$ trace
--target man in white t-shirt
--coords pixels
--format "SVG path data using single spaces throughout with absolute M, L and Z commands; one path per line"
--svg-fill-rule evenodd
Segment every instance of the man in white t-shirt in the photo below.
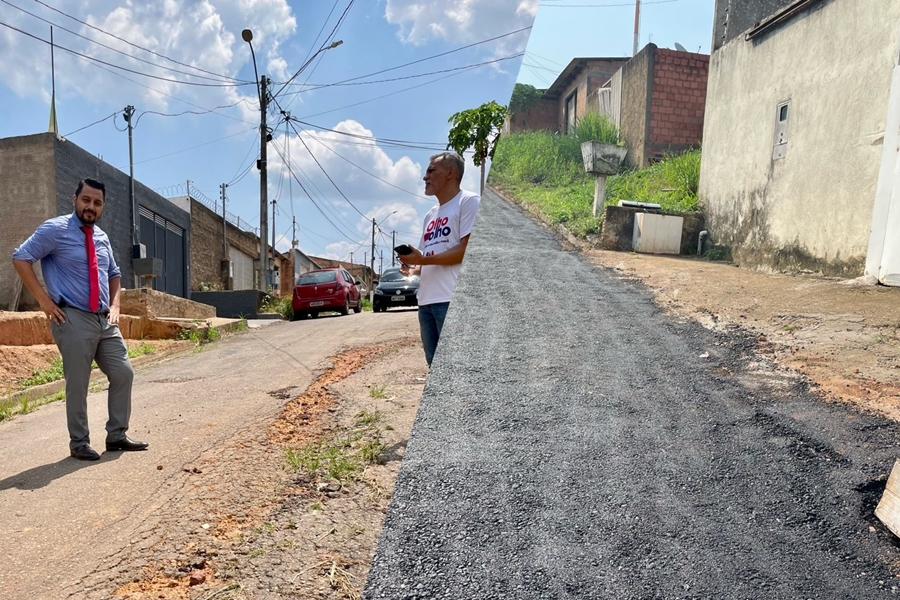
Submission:
M 427 363 L 431 365 L 444 321 L 480 203 L 480 195 L 460 189 L 465 165 L 463 158 L 455 152 L 444 152 L 431 157 L 424 179 L 426 195 L 437 196 L 438 204 L 429 211 L 424 220 L 423 233 L 417 248 L 411 248 L 412 253 L 400 256 L 401 272 L 407 275 L 419 275 L 421 280 L 418 298 L 420 330 Z

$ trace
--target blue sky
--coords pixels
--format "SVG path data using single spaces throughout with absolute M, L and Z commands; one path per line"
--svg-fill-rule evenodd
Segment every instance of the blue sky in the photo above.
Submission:
M 218 199 L 220 183 L 229 183 L 227 209 L 254 227 L 259 226 L 258 107 L 256 87 L 239 83 L 255 80 L 249 47 L 241 38 L 241 29 L 250 28 L 259 72 L 283 83 L 326 41 L 343 40 L 340 46 L 323 52 L 277 98 L 280 108 L 289 111 L 303 139 L 278 120 L 279 106 L 272 106 L 268 125 L 276 130 L 269 146 L 269 197 L 278 199 L 275 221 L 276 245 L 283 250 L 290 247 L 292 218 L 297 218 L 299 247 L 308 254 L 361 261 L 371 242 L 371 220 L 374 216 L 384 234 L 377 241 L 389 267 L 391 231 L 397 231 L 398 242 L 415 242 L 424 215 L 435 201 L 424 196 L 423 176 L 429 156 L 446 145 L 449 115 L 491 100 L 507 103 L 537 7 L 537 0 L 468 0 L 451 6 L 439 0 L 159 0 L 2 0 L 0 22 L 46 40 L 54 22 L 56 104 L 60 134 L 127 173 L 128 144 L 121 112 L 127 104 L 135 107 L 134 151 L 136 179 L 166 196 L 183 195 L 189 179 L 194 193 Z M 0 25 L 0 103 L 7 118 L 0 120 L 0 138 L 47 131 L 51 82 L 49 45 Z M 73 56 L 63 47 L 157 79 Z M 477 171 L 471 166 L 464 183 L 477 190 Z M 284 167 L 289 155 L 298 183 Z M 484 43 L 478 42 L 523 29 L 518 33 Z M 415 60 L 420 63 L 371 75 Z M 333 37 L 328 36 L 350 6 Z M 76 132 L 117 112 L 116 116 Z M 326 131 L 338 130 L 356 137 Z
M 251 28 L 258 69 L 279 83 L 286 81 L 325 41 L 342 40 L 342 45 L 324 52 L 277 97 L 281 109 L 289 112 L 303 140 L 278 119 L 279 107 L 273 104 L 268 125 L 275 130 L 269 146 L 269 197 L 278 199 L 275 217 L 276 247 L 290 248 L 292 219 L 296 218 L 299 249 L 313 255 L 360 261 L 371 243 L 371 218 L 379 223 L 378 246 L 389 266 L 391 231 L 397 231 L 398 241 L 413 242 L 434 199 L 424 197 L 421 179 L 429 156 L 445 145 L 450 114 L 493 100 L 506 104 L 516 79 L 544 88 L 574 56 L 622 56 L 631 54 L 634 6 L 622 0 L 543 0 L 489 0 L 232 0 L 0 0 L 0 106 L 7 117 L 0 121 L 0 138 L 47 131 L 51 85 L 50 46 L 29 36 L 48 40 L 51 21 L 56 45 L 56 104 L 60 134 L 127 173 L 128 145 L 121 112 L 127 104 L 135 107 L 134 153 L 136 179 L 166 196 L 183 195 L 190 179 L 193 193 L 217 200 L 220 183 L 229 183 L 227 209 L 254 228 L 259 225 L 258 102 L 249 47 L 241 38 L 241 29 Z M 709 51 L 713 0 L 645 1 L 641 40 L 671 47 L 676 40 L 691 50 Z M 464 186 L 477 190 L 478 174 L 470 162 Z M 61 46 L 94 58 L 94 62 L 61 50 Z M 297 182 L 284 166 L 289 155 Z M 526 68 L 518 70 L 527 44 Z
M 624 57 L 632 55 L 634 35 L 635 4 L 626 0 L 542 0 L 535 20 L 518 80 L 542 89 L 548 87 L 572 58 L 595 56 Z M 639 49 L 652 42 L 661 47 L 674 48 L 676 41 L 691 52 L 709 53 L 712 34 L 714 0 L 643 0 L 641 6 Z

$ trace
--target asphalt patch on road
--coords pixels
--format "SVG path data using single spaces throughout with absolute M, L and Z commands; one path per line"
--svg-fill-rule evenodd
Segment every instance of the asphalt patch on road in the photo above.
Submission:
M 614 598 L 618 599 L 879 598 L 896 595 L 900 554 L 892 534 L 872 520 L 876 496 L 894 461 L 899 430 L 896 422 L 818 397 L 804 378 L 768 359 L 766 341 L 739 329 L 715 332 L 663 312 L 642 285 L 610 276 L 563 249 L 550 233 L 490 193 L 486 193 L 423 397 L 363 596 L 369 599 Z

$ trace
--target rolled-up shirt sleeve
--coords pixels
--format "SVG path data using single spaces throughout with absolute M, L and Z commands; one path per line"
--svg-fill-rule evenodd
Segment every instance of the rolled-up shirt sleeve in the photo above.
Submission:
M 25 261 L 33 263 L 38 261 L 54 251 L 59 233 L 58 227 L 51 223 L 45 222 L 26 240 L 13 252 L 12 259 Z
M 116 263 L 112 249 L 110 245 L 106 245 L 106 250 L 108 254 L 109 261 L 108 278 L 110 280 L 117 278 L 121 278 L 121 271 Z

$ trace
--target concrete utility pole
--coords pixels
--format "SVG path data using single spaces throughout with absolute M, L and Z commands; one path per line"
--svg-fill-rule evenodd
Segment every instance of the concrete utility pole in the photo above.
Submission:
M 229 255 L 227 241 L 227 232 L 226 209 L 226 192 L 227 184 L 223 182 L 220 186 L 220 193 L 222 204 L 223 230 L 223 260 L 229 260 Z
M 128 132 L 129 156 L 129 198 L 131 206 L 132 218 L 132 233 L 133 245 L 139 244 L 137 209 L 135 204 L 133 158 L 133 124 L 132 119 L 135 109 L 130 105 L 125 107 L 124 112 L 124 118 L 127 124 Z
M 639 39 L 640 8 L 640 0 L 636 0 L 635 13 L 634 35 L 633 50 L 633 57 L 638 53 Z
M 396 241 L 396 231 L 392 231 L 392 249 L 397 246 Z M 394 267 L 395 265 L 395 254 L 392 250 L 391 255 L 391 266 Z
M 291 255 L 292 269 L 292 281 L 296 281 L 298 275 L 297 262 L 297 250 L 298 242 L 296 234 L 296 218 L 294 215 L 292 225 L 292 251 Z
M 371 270 L 370 279 L 368 287 L 369 291 L 370 301 L 373 301 L 374 297 L 373 280 L 374 273 L 375 251 L 375 243 L 376 221 L 373 217 L 372 223 L 371 262 Z
M 259 289 L 264 292 L 268 291 L 269 265 L 267 239 L 268 218 L 267 213 L 268 206 L 267 191 L 267 148 L 268 134 L 266 122 L 266 116 L 268 104 L 267 91 L 267 77 L 263 74 L 259 79 L 260 95 L 260 158 L 258 162 L 258 168 L 260 172 L 260 246 Z
M 276 253 L 275 245 L 276 247 L 275 240 L 276 231 L 275 222 L 275 216 L 277 199 L 273 199 L 271 202 L 272 206 L 272 216 L 273 214 L 272 223 L 272 241 L 271 245 L 272 257 L 272 273 L 274 277 L 274 271 L 275 251 Z M 280 289 L 280 285 L 273 285 L 276 289 Z

